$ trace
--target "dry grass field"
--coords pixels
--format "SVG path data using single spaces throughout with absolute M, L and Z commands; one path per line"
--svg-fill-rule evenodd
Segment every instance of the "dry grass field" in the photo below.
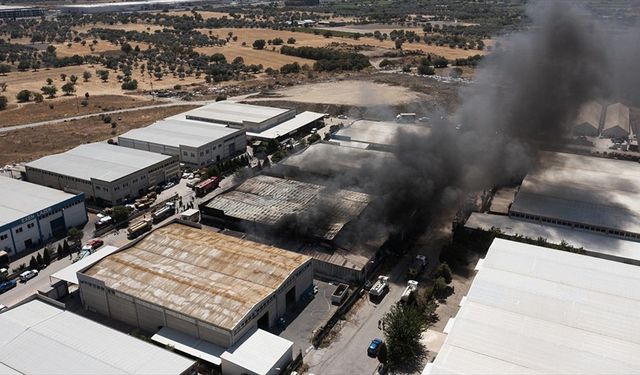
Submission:
M 243 46 L 239 43 L 232 42 L 223 47 L 203 47 L 195 49 L 197 52 L 206 54 L 221 53 L 225 56 L 228 62 L 230 62 L 237 57 L 242 57 L 245 64 L 262 64 L 265 68 L 269 67 L 277 69 L 286 64 L 297 62 L 301 65 L 307 64 L 313 67 L 314 60 L 307 59 L 291 56 L 281 54 L 278 47 L 275 52 L 269 49 L 261 50 L 256 50 L 249 45 Z
M 93 45 L 93 52 L 90 47 L 91 42 L 87 40 L 87 44 L 83 47 L 81 43 L 72 43 L 71 48 L 66 44 L 53 44 L 56 48 L 56 55 L 59 57 L 64 57 L 76 55 L 84 56 L 87 55 L 97 55 L 105 53 L 116 52 L 120 51 L 120 47 L 106 41 L 99 41 L 97 45 Z M 138 46 L 141 50 L 145 50 L 149 48 L 148 43 L 138 42 L 132 42 L 132 47 Z
M 121 115 L 122 119 L 118 124 L 113 135 L 111 126 L 100 120 L 98 116 L 86 119 L 50 125 L 44 127 L 30 128 L 0 134 L 0 148 L 4 151 L 0 152 L 0 165 L 5 165 L 11 163 L 29 161 L 48 155 L 65 151 L 81 144 L 105 140 L 132 129 L 146 126 L 163 118 L 177 114 L 193 108 L 195 106 L 181 106 L 177 107 L 154 109 L 143 109 Z
M 153 103 L 152 101 L 123 95 L 105 95 L 103 96 L 94 96 L 89 98 L 89 104 L 85 107 L 78 103 L 85 97 L 74 98 L 65 97 L 53 102 L 47 101 L 40 103 L 26 103 L 17 105 L 15 104 L 8 109 L 2 112 L 0 119 L 0 127 L 10 126 L 56 119 L 75 116 L 128 108 L 141 107 Z M 53 103 L 53 108 L 49 105 Z

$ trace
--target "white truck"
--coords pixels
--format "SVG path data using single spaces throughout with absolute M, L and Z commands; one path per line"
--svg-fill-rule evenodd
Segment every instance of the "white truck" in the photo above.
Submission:
M 378 280 L 376 282 L 371 288 L 369 292 L 370 299 L 371 298 L 379 298 L 383 296 L 388 290 L 389 286 L 389 278 L 388 276 L 384 276 L 380 275 L 382 276 L 378 276 Z
M 152 216 L 153 224 L 158 223 L 174 214 L 175 212 L 175 203 L 173 202 L 169 202 L 165 204 L 165 206 L 161 208 L 156 211 L 150 216 Z
M 196 222 L 196 223 L 200 221 L 200 211 L 197 209 L 188 209 L 181 214 L 181 220 Z
M 416 291 L 418 287 L 418 282 L 414 280 L 409 280 L 406 287 L 403 292 L 401 297 L 401 301 L 405 303 L 408 302 L 410 295 Z

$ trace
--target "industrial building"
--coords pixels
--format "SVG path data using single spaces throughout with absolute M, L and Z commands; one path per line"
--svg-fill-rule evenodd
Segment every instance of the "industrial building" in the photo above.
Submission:
M 126 334 L 117 331 L 66 310 L 64 304 L 36 294 L 0 314 L 0 374 L 76 374 L 80 375 L 127 374 L 165 374 L 169 375 L 190 374 L 195 371 L 196 365 L 194 361 Z
M 221 125 L 214 125 L 194 120 L 187 120 L 184 115 L 179 115 L 155 123 L 147 127 L 134 129 L 118 137 L 118 145 L 125 147 L 168 155 L 178 156 L 181 163 L 191 167 L 199 168 L 245 153 L 247 143 L 245 130 Z
M 573 127 L 573 134 L 579 136 L 590 136 L 595 137 L 599 135 L 600 126 L 603 108 L 602 105 L 595 101 L 591 101 L 586 103 L 581 107 Z
M 636 241 L 640 240 L 640 164 L 632 162 L 562 153 L 541 152 L 538 164 L 525 178 L 509 211 L 509 216 L 550 225 L 566 226 L 578 230 L 589 231 L 597 233 Z
M 619 138 L 628 137 L 631 132 L 629 114 L 629 108 L 620 103 L 617 103 L 607 106 L 604 124 L 602 132 L 602 137 Z
M 237 128 L 245 128 L 248 138 L 260 140 L 281 140 L 306 134 L 314 127 L 321 127 L 324 114 L 307 111 L 297 114 L 295 109 L 287 109 L 254 105 L 227 101 L 220 101 L 183 113 L 186 119 L 224 125 Z
M 368 149 L 387 151 L 392 151 L 397 145 L 397 140 L 396 138 L 401 131 L 421 135 L 429 135 L 430 129 L 425 126 L 391 122 L 387 122 L 359 120 L 341 129 L 332 135 L 332 139 L 340 143 L 353 147 Z
M 69 228 L 85 225 L 87 216 L 83 194 L 74 195 L 38 185 L 5 177 L 0 177 L 0 249 L 6 251 L 12 257 L 17 257 L 25 250 L 38 246 L 51 239 L 65 237 Z
M 378 255 L 378 251 L 385 239 L 371 235 L 362 240 L 357 233 L 359 221 L 370 201 L 370 196 L 363 193 L 341 189 L 330 188 L 320 185 L 263 175 L 259 175 L 245 181 L 234 189 L 219 195 L 199 207 L 204 219 L 234 229 L 246 231 L 250 234 L 267 234 L 264 238 L 258 235 L 257 240 L 263 240 L 268 237 L 269 242 L 278 241 L 279 236 L 269 236 L 268 233 L 279 233 L 290 231 L 293 235 L 286 238 L 280 246 L 313 257 L 315 278 L 353 282 L 363 280 L 370 271 Z
M 177 222 L 173 222 L 157 229 L 99 261 L 83 272 L 77 273 L 81 298 L 85 308 L 151 333 L 170 338 L 177 333 L 190 338 L 206 342 L 223 351 L 241 341 L 246 334 L 253 332 L 256 328 L 269 329 L 274 326 L 279 318 L 296 306 L 300 298 L 312 288 L 313 270 L 311 257 Z M 220 364 L 219 358 L 213 363 Z
M 165 155 L 116 146 L 105 143 L 93 143 L 82 145 L 63 153 L 47 156 L 26 164 L 26 177 L 28 181 L 68 192 L 84 193 L 86 198 L 102 204 L 115 205 L 136 197 L 147 192 L 149 188 L 163 183 L 179 176 L 179 164 L 178 157 Z
M 38 7 L 23 6 L 13 5 L 0 5 L 0 19 L 15 19 L 19 18 L 40 17 L 45 14 L 45 9 Z
M 640 329 L 640 270 L 635 266 L 547 248 L 495 238 L 484 259 L 478 263 L 475 279 L 456 316 L 450 319 L 444 330 L 447 336 L 434 361 L 426 366 L 422 374 L 531 374 L 544 373 L 567 374 L 630 374 L 640 372 L 640 341 L 637 336 Z

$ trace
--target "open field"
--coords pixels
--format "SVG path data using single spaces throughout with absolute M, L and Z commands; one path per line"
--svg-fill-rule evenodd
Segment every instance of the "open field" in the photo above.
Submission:
M 275 51 L 267 50 L 256 50 L 249 45 L 244 47 L 238 43 L 230 43 L 223 47 L 203 47 L 194 49 L 198 52 L 207 54 L 222 53 L 226 58 L 229 63 L 237 57 L 242 57 L 245 64 L 262 64 L 265 68 L 269 67 L 277 69 L 286 64 L 297 62 L 301 65 L 307 64 L 313 67 L 314 60 L 285 55 L 279 53 L 279 48 Z
M 56 55 L 59 57 L 64 57 L 76 55 L 84 56 L 87 55 L 97 55 L 103 53 L 116 52 L 120 52 L 120 46 L 117 46 L 107 41 L 99 41 L 97 45 L 93 45 L 94 51 L 92 52 L 90 48 L 91 41 L 87 41 L 87 45 L 83 46 L 79 43 L 72 43 L 71 47 L 68 47 L 67 44 L 53 44 L 56 48 Z M 145 50 L 149 48 L 149 44 L 142 42 L 132 42 L 130 46 L 134 47 L 137 45 L 141 50 Z
M 85 33 L 93 28 L 97 28 L 114 29 L 126 31 L 137 31 L 142 32 L 146 31 L 150 33 L 154 32 L 157 30 L 161 30 L 165 28 L 164 26 L 142 23 L 129 23 L 125 24 L 119 23 L 114 24 L 96 23 L 97 24 L 85 25 L 81 26 L 73 29 L 79 32 Z
M 194 106 L 185 105 L 185 106 L 155 109 L 143 109 L 121 115 L 122 120 L 118 121 L 117 129 L 113 129 L 96 116 L 88 119 L 50 125 L 43 127 L 24 129 L 0 134 L 0 149 L 4 150 L 0 154 L 0 165 L 33 160 L 51 154 L 63 152 L 84 143 L 102 141 L 132 129 L 146 126 L 156 121 L 194 108 Z M 115 130 L 115 134 L 111 133 Z
M 36 92 L 40 92 L 41 87 L 45 86 L 47 77 L 54 80 L 53 85 L 58 88 L 58 99 L 53 99 L 53 101 L 60 100 L 62 95 L 60 88 L 65 82 L 61 80 L 60 74 L 75 75 L 81 78 L 84 71 L 89 71 L 93 76 L 88 82 L 84 82 L 82 78 L 77 81 L 76 92 L 77 96 L 83 96 L 87 91 L 91 96 L 104 95 L 114 95 L 135 94 L 135 92 L 127 92 L 121 89 L 121 85 L 116 78 L 117 74 L 111 71 L 108 82 L 103 82 L 96 76 L 95 71 L 104 69 L 104 67 L 97 65 L 82 65 L 59 68 L 42 69 L 35 72 L 31 71 L 21 72 L 12 72 L 4 76 L 0 76 L 0 82 L 4 82 L 8 84 L 7 90 L 4 94 L 10 102 L 16 102 L 16 94 L 22 90 L 30 90 Z M 132 77 L 138 81 L 138 89 L 143 90 L 173 88 L 176 84 L 185 85 L 204 82 L 204 78 L 187 77 L 183 80 L 170 76 L 166 76 L 161 80 L 149 78 L 148 75 L 142 76 L 139 70 L 134 70 Z M 46 99 L 45 103 L 50 101 L 50 99 Z
M 12 105 L 13 107 L 2 112 L 0 119 L 0 127 L 10 126 L 43 121 L 57 119 L 74 116 L 127 108 L 139 107 L 151 104 L 151 101 L 134 97 L 115 95 L 98 96 L 90 97 L 88 106 L 84 107 L 79 105 L 79 101 L 85 98 L 67 98 L 55 101 L 52 109 L 47 102 L 37 103 L 28 103 L 17 105 Z
M 341 26 L 332 27 L 326 26 L 328 27 L 321 26 L 315 28 L 326 30 L 344 32 L 365 34 L 366 33 L 372 33 L 378 31 L 381 33 L 389 33 L 394 30 L 398 30 L 413 31 L 421 35 L 423 31 L 422 27 L 409 27 L 398 25 L 394 25 L 380 24 L 377 23 L 373 24 L 361 24 Z
M 224 12 L 204 11 L 197 11 L 204 19 L 215 18 L 219 18 L 226 17 L 231 18 L 229 14 L 229 13 Z M 165 13 L 165 14 L 173 16 L 184 16 L 182 15 L 192 16 L 192 12 L 188 11 L 171 11 L 167 13 Z M 241 19 L 245 16 L 241 15 Z

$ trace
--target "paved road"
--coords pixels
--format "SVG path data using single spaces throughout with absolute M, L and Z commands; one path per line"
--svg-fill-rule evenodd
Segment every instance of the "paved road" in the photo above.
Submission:
M 392 270 L 390 275 L 390 290 L 378 305 L 370 301 L 367 296 L 356 308 L 355 314 L 348 318 L 346 322 L 342 327 L 337 337 L 333 339 L 329 347 L 312 350 L 305 358 L 305 362 L 310 366 L 308 373 L 328 375 L 342 375 L 346 373 L 367 375 L 375 373 L 379 363 L 377 359 L 372 359 L 367 356 L 366 350 L 372 339 L 377 337 L 384 339 L 384 333 L 378 327 L 378 322 L 383 316 L 399 299 L 406 285 L 406 273 L 409 257 L 405 256 Z
M 0 304 L 7 306 L 10 306 L 37 292 L 39 289 L 48 287 L 50 284 L 49 276 L 57 271 L 66 267 L 72 263 L 68 256 L 63 259 L 52 263 L 47 268 L 40 270 L 38 275 L 36 277 L 29 280 L 25 283 L 18 282 L 16 287 L 0 295 Z

